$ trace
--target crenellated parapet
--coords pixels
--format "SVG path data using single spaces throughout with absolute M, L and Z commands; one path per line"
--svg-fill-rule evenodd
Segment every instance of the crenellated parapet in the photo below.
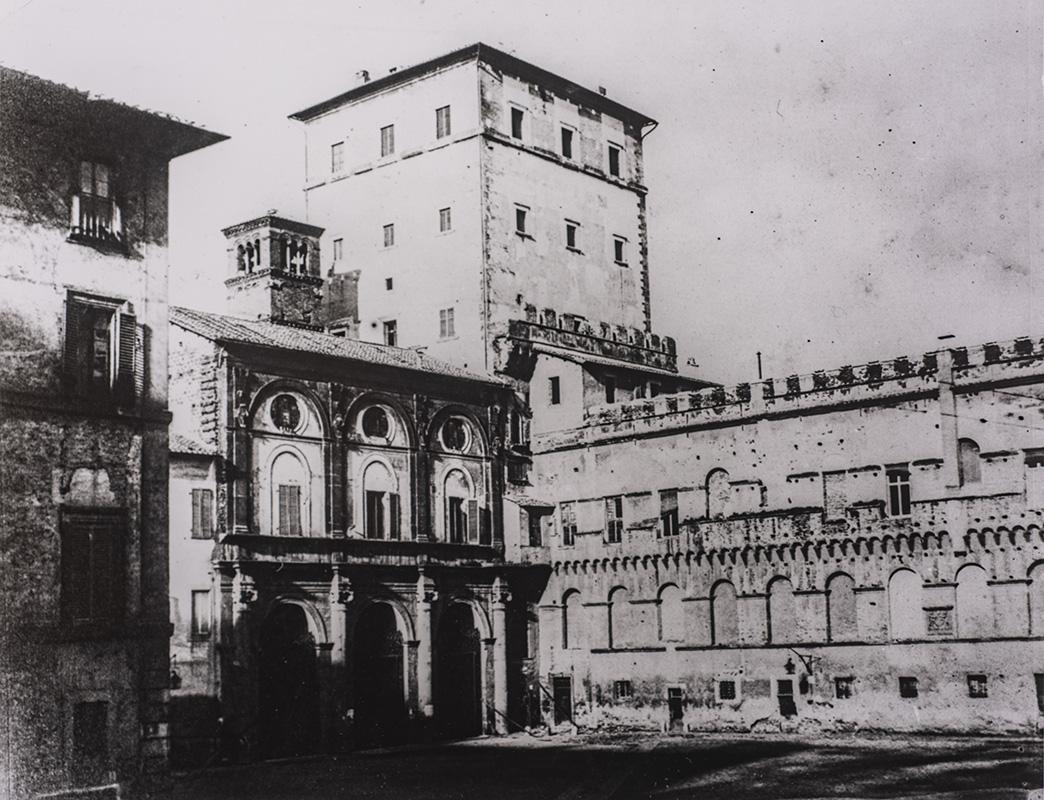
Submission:
M 528 304 L 525 308 L 525 319 L 514 319 L 509 322 L 509 337 L 517 341 L 536 342 L 633 363 L 639 366 L 678 371 L 675 339 L 634 328 L 602 322 L 591 322 L 581 316 L 549 309 L 540 309 Z
M 835 407 L 842 408 L 919 396 L 935 396 L 940 382 L 951 382 L 957 390 L 983 382 L 1023 380 L 1027 376 L 1044 375 L 1044 338 L 1023 337 L 1009 341 L 988 343 L 972 347 L 960 347 L 835 369 L 741 384 L 730 387 L 719 386 L 621 403 L 597 405 L 585 409 L 585 427 L 550 437 L 542 444 L 552 448 L 594 440 L 624 432 L 633 435 L 689 426 L 729 423 Z

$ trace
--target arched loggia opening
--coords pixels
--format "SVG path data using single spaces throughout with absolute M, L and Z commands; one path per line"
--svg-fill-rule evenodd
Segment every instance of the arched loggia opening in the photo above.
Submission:
M 374 603 L 363 610 L 356 625 L 352 650 L 354 665 L 356 743 L 360 746 L 379 746 L 401 743 L 406 739 L 407 719 L 404 685 L 403 635 L 398 628 L 394 610 L 385 603 Z
M 310 631 L 305 611 L 297 604 L 283 603 L 275 607 L 264 622 L 260 633 L 258 667 L 259 676 L 258 717 L 258 739 L 261 758 L 280 758 L 314 753 L 321 739 L 319 715 L 319 685 L 315 641 Z
M 463 603 L 454 603 L 447 608 L 439 622 L 436 643 L 435 676 L 436 692 L 435 715 L 441 734 L 447 738 L 463 738 L 480 735 L 482 731 L 481 672 L 481 644 L 472 609 Z

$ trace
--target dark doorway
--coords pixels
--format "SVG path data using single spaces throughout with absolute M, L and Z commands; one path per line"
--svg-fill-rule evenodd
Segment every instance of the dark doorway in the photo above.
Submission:
M 472 609 L 456 602 L 446 609 L 439 623 L 436 644 L 436 719 L 442 735 L 448 738 L 463 738 L 480 735 L 482 731 L 482 718 L 479 633 L 475 627 Z
M 794 695 L 793 680 L 789 679 L 777 680 L 777 695 L 780 714 L 787 718 L 796 716 L 797 710 Z
M 403 638 L 398 629 L 393 609 L 385 603 L 376 603 L 365 609 L 356 625 L 352 651 L 355 668 L 354 679 L 356 743 L 362 746 L 379 746 L 404 742 L 406 731 L 406 707 L 404 695 Z
M 681 730 L 683 726 L 683 697 L 681 688 L 673 687 L 668 689 L 669 730 Z
M 552 688 L 554 707 L 554 721 L 555 725 L 572 720 L 572 677 L 552 677 Z
M 258 664 L 259 678 L 258 739 L 261 758 L 275 758 L 315 753 L 320 741 L 318 675 L 314 640 L 309 630 L 305 612 L 297 605 L 283 604 L 276 607 L 265 621 L 261 631 Z

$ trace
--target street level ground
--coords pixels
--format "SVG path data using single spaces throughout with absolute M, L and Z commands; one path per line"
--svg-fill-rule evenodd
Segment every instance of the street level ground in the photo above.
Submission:
M 213 769 L 176 776 L 174 797 L 178 800 L 249 798 L 253 800 L 407 798 L 418 800 L 547 798 L 555 800 L 685 798 L 740 800 L 774 798 L 909 798 L 947 800 L 1021 798 L 1040 796 L 1042 751 L 1040 743 L 1027 738 L 856 737 L 848 735 L 814 738 L 706 735 L 669 737 L 638 734 L 592 734 L 535 738 L 523 734 L 501 739 L 484 739 L 420 748 L 362 752 L 340 757 L 326 757 Z

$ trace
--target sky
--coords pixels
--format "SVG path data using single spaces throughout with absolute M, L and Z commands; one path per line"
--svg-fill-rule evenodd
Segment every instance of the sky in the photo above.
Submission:
M 230 141 L 176 160 L 172 169 L 171 298 L 176 303 L 214 309 L 224 295 L 225 257 L 221 228 L 271 210 L 303 216 L 304 130 L 286 115 L 353 86 L 361 68 L 375 76 L 482 40 L 590 87 L 606 86 L 609 96 L 660 121 L 645 143 L 654 330 L 676 337 L 684 372 L 727 383 L 756 378 L 759 350 L 767 378 L 939 348 L 938 336 L 952 334 L 961 345 L 1044 334 L 1044 231 L 1042 208 L 1044 153 L 1044 4 L 1027 0 L 785 0 L 757 3 L 734 0 L 534 0 L 385 0 L 381 2 L 184 0 L 174 2 L 91 0 L 0 0 L 0 63 L 151 109 L 161 110 L 231 136 Z

